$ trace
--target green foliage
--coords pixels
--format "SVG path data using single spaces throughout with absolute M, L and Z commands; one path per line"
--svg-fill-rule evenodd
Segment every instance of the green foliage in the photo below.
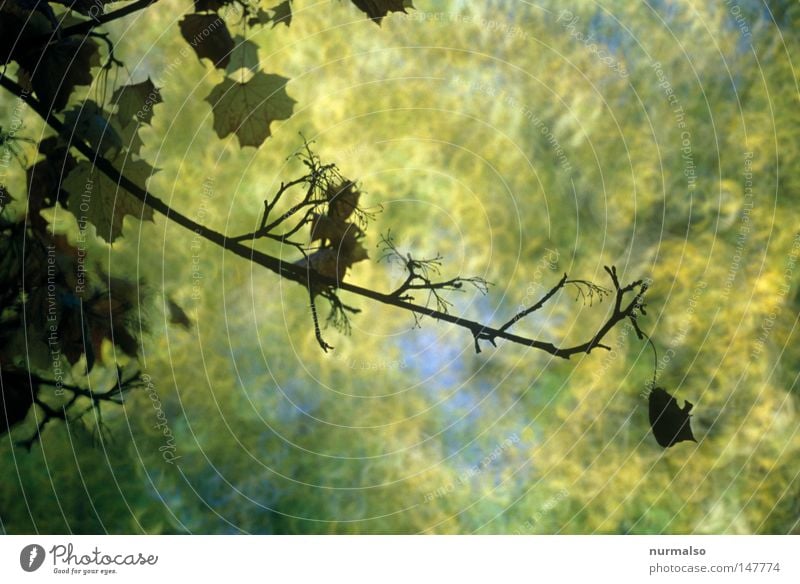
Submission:
M 307 291 L 213 248 L 161 216 L 140 224 L 122 221 L 125 214 L 141 217 L 144 207 L 116 185 L 98 177 L 97 235 L 84 233 L 73 214 L 92 172 L 91 160 L 72 160 L 55 136 L 33 170 L 8 173 L 4 233 L 18 243 L 52 229 L 72 247 L 85 235 L 92 275 L 150 282 L 158 300 L 139 317 L 152 330 L 131 337 L 141 348 L 153 386 L 128 392 L 124 407 L 101 407 L 111 444 L 91 445 L 93 411 L 79 424 L 48 424 L 30 454 L 10 445 L 34 426 L 37 406 L 0 447 L 4 467 L 21 473 L 0 488 L 2 530 L 20 532 L 487 533 L 797 533 L 798 398 L 800 279 L 797 275 L 800 117 L 792 55 L 799 51 L 793 7 L 776 10 L 777 25 L 754 9 L 747 13 L 750 36 L 744 36 L 724 4 L 684 1 L 673 9 L 612 3 L 614 18 L 591 3 L 570 9 L 577 21 L 560 16 L 563 4 L 544 2 L 550 13 L 519 3 L 429 2 L 404 16 L 405 3 L 353 3 L 383 28 L 353 22 L 356 9 L 346 3 L 250 5 L 244 19 L 231 2 L 194 2 L 196 12 L 233 41 L 193 47 L 170 11 L 147 10 L 134 36 L 123 20 L 107 26 L 134 78 L 103 93 L 105 47 L 81 55 L 63 91 L 33 75 L 33 94 L 67 110 L 92 99 L 98 108 L 79 133 L 96 147 L 115 153 L 120 169 L 142 171 L 138 181 L 185 214 L 223 233 L 248 233 L 257 228 L 264 201 L 303 169 L 292 153 L 308 135 L 323 160 L 336 161 L 345 177 L 360 177 L 360 206 L 384 208 L 358 243 L 375 259 L 389 227 L 401 256 L 444 257 L 443 271 L 476 275 L 498 284 L 485 299 L 476 289 L 449 296 L 454 313 L 504 322 L 540 298 L 566 271 L 602 283 L 604 265 L 617 264 L 626 277 L 650 277 L 648 316 L 641 323 L 659 348 L 658 381 L 681 403 L 691 401 L 694 437 L 664 452 L 650 434 L 646 388 L 652 376 L 652 355 L 631 328 L 619 327 L 608 337 L 612 350 L 563 361 L 501 341 L 476 356 L 470 337 L 431 321 L 360 300 L 349 338 L 326 330 L 337 350 L 323 355 L 309 328 Z M 582 340 L 607 308 L 576 303 L 574 293 L 561 295 L 541 313 L 514 326 L 536 338 Z M 351 265 L 347 280 L 379 290 L 396 290 L 406 277 L 394 262 L 358 261 Z M 111 330 L 99 330 L 93 350 L 105 367 L 114 362 Z M 303 260 L 298 251 L 264 239 L 257 246 L 292 263 Z M 42 122 L 26 110 L 19 136 L 41 136 Z M 27 216 L 45 222 L 32 236 L 19 231 Z M 157 86 L 151 117 L 136 115 Z M 231 134 L 256 149 L 240 150 L 221 138 Z M 48 32 L 52 25 L 36 17 L 29 34 Z M 19 270 L 14 254 L 3 254 L 2 270 Z M 17 15 L 4 4 L 0 35 Z M 16 141 L 21 155 L 36 161 L 32 145 Z M 81 369 L 83 351 L 73 349 L 68 365 Z M 591 34 L 610 62 L 581 40 Z M 3 127 L 16 105 L 3 97 Z M 746 196 L 745 172 L 752 172 L 754 196 Z M 18 82 L 30 72 L 18 54 Z
M 227 78 L 214 88 L 205 100 L 211 104 L 214 114 L 214 128 L 220 139 L 232 134 L 237 136 L 240 146 L 259 146 L 271 135 L 270 126 L 273 121 L 287 119 L 291 116 L 295 101 L 286 93 L 285 86 L 288 80 L 278 75 L 270 75 L 257 72 L 245 83 L 239 83 Z
M 153 220 L 153 211 L 134 196 L 100 171 L 90 161 L 82 161 L 77 164 L 62 185 L 70 193 L 69 208 L 76 217 L 85 216 L 97 229 L 98 234 L 111 244 L 122 234 L 123 219 L 126 214 L 142 220 Z M 144 185 L 156 170 L 143 160 L 130 159 L 123 154 L 111 160 L 114 166 L 137 184 Z

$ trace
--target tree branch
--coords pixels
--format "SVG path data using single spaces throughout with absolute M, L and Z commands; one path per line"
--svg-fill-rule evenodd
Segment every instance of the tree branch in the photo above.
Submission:
M 84 35 L 97 27 L 108 23 L 149 7 L 151 5 L 158 2 L 160 0 L 137 0 L 137 1 L 111 12 L 92 17 L 88 20 L 79 23 L 62 29 L 56 29 L 51 33 L 42 35 L 36 38 L 34 44 L 46 44 L 52 41 L 54 36 L 59 35 L 65 37 L 80 35 Z
M 517 322 L 526 316 L 538 310 L 561 289 L 564 287 L 567 281 L 567 274 L 565 273 L 559 282 L 546 294 L 545 294 L 541 300 L 532 306 L 519 312 L 510 320 L 501 326 L 499 330 L 505 331 Z
M 572 347 L 561 348 L 550 342 L 528 338 L 510 333 L 502 327 L 498 329 L 473 321 L 409 302 L 392 293 L 387 294 L 321 275 L 310 268 L 288 263 L 242 244 L 238 237 L 230 238 L 203 225 L 178 212 L 119 172 L 108 160 L 101 156 L 81 139 L 76 139 L 69 144 L 87 158 L 103 173 L 146 205 L 191 232 L 238 256 L 272 271 L 282 277 L 301 284 L 310 290 L 314 287 L 325 286 L 349 292 L 381 303 L 446 322 L 470 331 L 474 338 L 476 351 L 480 353 L 479 340 L 487 340 L 494 345 L 497 338 L 543 351 L 560 358 L 569 359 L 572 355 L 591 352 L 595 348 L 610 348 L 600 343 L 614 325 L 625 318 L 637 318 L 637 309 L 643 306 L 642 297 L 648 286 L 639 280 L 623 287 L 619 284 L 615 268 L 606 268 L 613 282 L 617 295 L 611 316 L 589 341 Z M 59 134 L 66 135 L 64 124 L 15 82 L 4 75 L 0 75 L 0 86 L 20 97 Z M 623 309 L 622 304 L 624 295 L 638 287 L 639 290 L 632 301 Z M 515 317 L 506 328 L 520 319 Z M 560 282 L 552 294 L 564 285 Z

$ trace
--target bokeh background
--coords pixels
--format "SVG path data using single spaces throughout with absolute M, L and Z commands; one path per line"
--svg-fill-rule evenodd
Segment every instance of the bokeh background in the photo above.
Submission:
M 336 350 L 325 355 L 315 342 L 304 289 L 203 242 L 158 215 L 154 224 L 127 220 L 125 235 L 112 249 L 97 241 L 95 254 L 112 274 L 142 280 L 144 335 L 140 361 L 153 386 L 102 412 L 112 438 L 98 445 L 87 435 L 52 422 L 30 453 L 0 439 L 0 533 L 799 533 L 800 477 L 798 310 L 800 306 L 800 114 L 798 81 L 800 6 L 777 0 L 601 2 L 415 0 L 416 10 L 386 18 L 379 29 L 348 2 L 295 0 L 293 23 L 253 35 L 264 70 L 291 78 L 287 91 L 298 102 L 291 120 L 273 124 L 273 136 L 258 150 L 215 137 L 206 97 L 222 75 L 186 53 L 176 23 L 190 2 L 164 2 L 109 27 L 133 81 L 151 77 L 164 96 L 144 137 L 143 157 L 161 170 L 148 185 L 175 209 L 231 235 L 253 229 L 266 197 L 301 170 L 290 156 L 306 139 L 365 190 L 364 205 L 383 208 L 366 231 L 371 260 L 356 264 L 347 278 L 360 285 L 388 291 L 403 278 L 396 265 L 378 263 L 380 235 L 391 229 L 401 250 L 444 257 L 442 276 L 481 276 L 495 283 L 486 297 L 472 290 L 450 296 L 457 314 L 497 325 L 536 300 L 565 273 L 608 285 L 603 265 L 616 265 L 624 279 L 652 278 L 647 315 L 639 321 L 659 348 L 658 382 L 680 400 L 692 401 L 697 441 L 662 450 L 649 432 L 645 388 L 654 371 L 651 350 L 621 325 L 607 337 L 613 349 L 565 360 L 502 341 L 476 355 L 471 336 L 456 328 L 375 303 L 342 295 L 358 308 L 351 336 L 325 331 Z M 608 304 L 586 304 L 567 291 L 515 330 L 558 342 L 586 339 L 604 316 Z M 175 298 L 195 322 L 189 331 L 170 324 L 163 310 L 166 297 Z M 179 460 L 165 463 L 158 414 L 166 416 Z M 26 112 L 25 133 L 38 139 L 42 122 Z M 295 262 L 295 252 L 266 245 L 261 248 Z M 60 213 L 60 230 L 73 234 L 75 220 Z M 3 120 L 14 104 L 3 96 Z

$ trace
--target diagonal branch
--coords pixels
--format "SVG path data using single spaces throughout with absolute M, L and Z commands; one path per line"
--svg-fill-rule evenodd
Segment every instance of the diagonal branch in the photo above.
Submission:
M 560 358 L 569 359 L 572 355 L 591 352 L 595 348 L 610 349 L 601 343 L 605 335 L 620 321 L 626 318 L 636 319 L 647 285 L 640 280 L 620 287 L 615 268 L 605 268 L 611 277 L 616 291 L 615 306 L 610 317 L 588 342 L 570 347 L 560 347 L 550 342 L 533 339 L 510 333 L 502 328 L 496 328 L 404 300 L 393 293 L 387 294 L 321 275 L 309 267 L 292 264 L 242 244 L 239 238 L 230 238 L 199 223 L 177 211 L 122 174 L 105 158 L 101 156 L 83 140 L 73 140 L 70 145 L 87 158 L 92 161 L 96 168 L 129 192 L 143 203 L 189 231 L 234 254 L 308 288 L 326 286 L 345 291 L 388 305 L 452 324 L 470 331 L 474 339 L 476 351 L 480 353 L 479 340 L 487 340 L 493 344 L 497 338 L 543 351 Z M 0 75 L 0 86 L 15 94 L 40 116 L 59 134 L 65 134 L 64 124 L 20 86 L 4 75 Z M 627 306 L 622 306 L 623 296 L 638 288 L 638 292 Z
M 517 322 L 528 315 L 538 310 L 560 290 L 564 287 L 567 282 L 567 274 L 565 273 L 558 283 L 535 304 L 530 307 L 519 312 L 510 320 L 501 326 L 499 330 L 505 331 Z

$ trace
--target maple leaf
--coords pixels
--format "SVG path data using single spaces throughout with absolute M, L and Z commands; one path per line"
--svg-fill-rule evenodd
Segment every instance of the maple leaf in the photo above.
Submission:
M 357 262 L 368 259 L 368 253 L 361 243 L 353 237 L 344 239 L 338 247 L 324 247 L 295 263 L 303 267 L 310 267 L 319 274 L 342 281 L 346 274 L 347 269 Z
M 258 47 L 255 43 L 237 35 L 234 39 L 235 47 L 232 52 L 229 64 L 226 69 L 227 73 L 232 76 L 237 72 L 243 69 L 255 74 L 259 68 L 260 61 L 258 54 Z
M 235 45 L 224 21 L 217 14 L 187 14 L 179 23 L 181 34 L 194 50 L 199 59 L 207 58 L 212 61 L 217 68 L 225 69 L 230 61 L 230 54 Z
M 273 121 L 287 119 L 292 115 L 295 102 L 286 92 L 284 88 L 289 79 L 277 75 L 258 72 L 247 82 L 239 83 L 227 78 L 214 88 L 205 100 L 211 104 L 214 115 L 214 130 L 221 139 L 235 133 L 241 146 L 259 146 L 271 135 L 270 126 Z
M 400 12 L 405 13 L 407 8 L 413 8 L 413 3 L 409 0 L 352 0 L 353 4 L 365 13 L 377 24 L 380 25 L 382 18 L 391 12 Z
M 124 215 L 130 215 L 143 220 L 153 220 L 153 211 L 133 195 L 101 172 L 90 161 L 81 161 L 70 173 L 61 186 L 70 194 L 68 208 L 78 219 L 84 218 L 96 226 L 98 235 L 110 243 L 114 242 L 122 233 Z M 143 160 L 136 160 L 122 152 L 111 162 L 122 174 L 143 188 L 147 180 L 156 170 Z
M 368 258 L 368 253 L 361 242 L 364 233 L 355 224 L 335 220 L 328 216 L 313 214 L 310 241 L 322 240 L 325 245 L 304 259 L 300 260 L 297 264 L 304 267 L 310 267 L 320 274 L 339 280 L 343 279 L 347 271 L 353 264 Z
M 65 132 L 65 139 L 72 141 L 74 135 L 88 142 L 96 152 L 103 156 L 112 149 L 115 156 L 122 146 L 121 138 L 106 118 L 106 112 L 92 100 L 86 100 L 65 113 L 64 118 Z
M 288 28 L 291 24 L 292 18 L 291 0 L 286 0 L 270 9 L 273 13 L 271 19 L 273 28 L 279 24 L 284 23 Z
M 349 218 L 357 208 L 360 196 L 360 193 L 352 181 L 346 181 L 339 185 L 330 187 L 326 194 L 329 204 L 328 216 L 336 221 L 343 221 Z
M 135 315 L 138 311 L 138 300 L 141 294 L 140 283 L 116 277 L 105 277 L 108 289 L 96 294 L 84 302 L 84 314 L 89 327 L 92 346 L 95 355 L 100 355 L 103 339 L 109 339 L 127 355 L 134 356 L 138 354 L 139 342 L 134 334 L 128 329 L 134 330 L 143 324 Z
M 115 113 L 109 120 L 111 126 L 119 137 L 122 145 L 129 153 L 139 154 L 142 146 L 143 142 L 137 131 L 141 128 L 140 124 L 134 123 L 123 123 Z
M 272 22 L 272 14 L 268 11 L 263 10 L 262 8 L 258 8 L 254 14 L 251 14 L 247 21 L 248 26 L 264 25 Z
M 288 28 L 291 24 L 292 18 L 291 0 L 286 0 L 266 10 L 259 7 L 255 14 L 251 15 L 247 22 L 249 26 L 272 24 L 273 29 L 279 24 L 285 24 Z
M 153 105 L 163 102 L 159 91 L 149 77 L 145 81 L 135 84 L 124 85 L 116 89 L 112 97 L 112 102 L 118 106 L 117 114 L 119 121 L 129 123 L 135 120 L 149 125 L 153 116 Z
M 90 85 L 92 81 L 91 68 L 99 64 L 99 54 L 98 45 L 90 39 L 63 38 L 52 44 L 48 44 L 44 50 L 31 50 L 19 59 L 20 66 L 43 105 L 56 111 L 62 110 L 66 105 L 71 94 L 77 85 Z

